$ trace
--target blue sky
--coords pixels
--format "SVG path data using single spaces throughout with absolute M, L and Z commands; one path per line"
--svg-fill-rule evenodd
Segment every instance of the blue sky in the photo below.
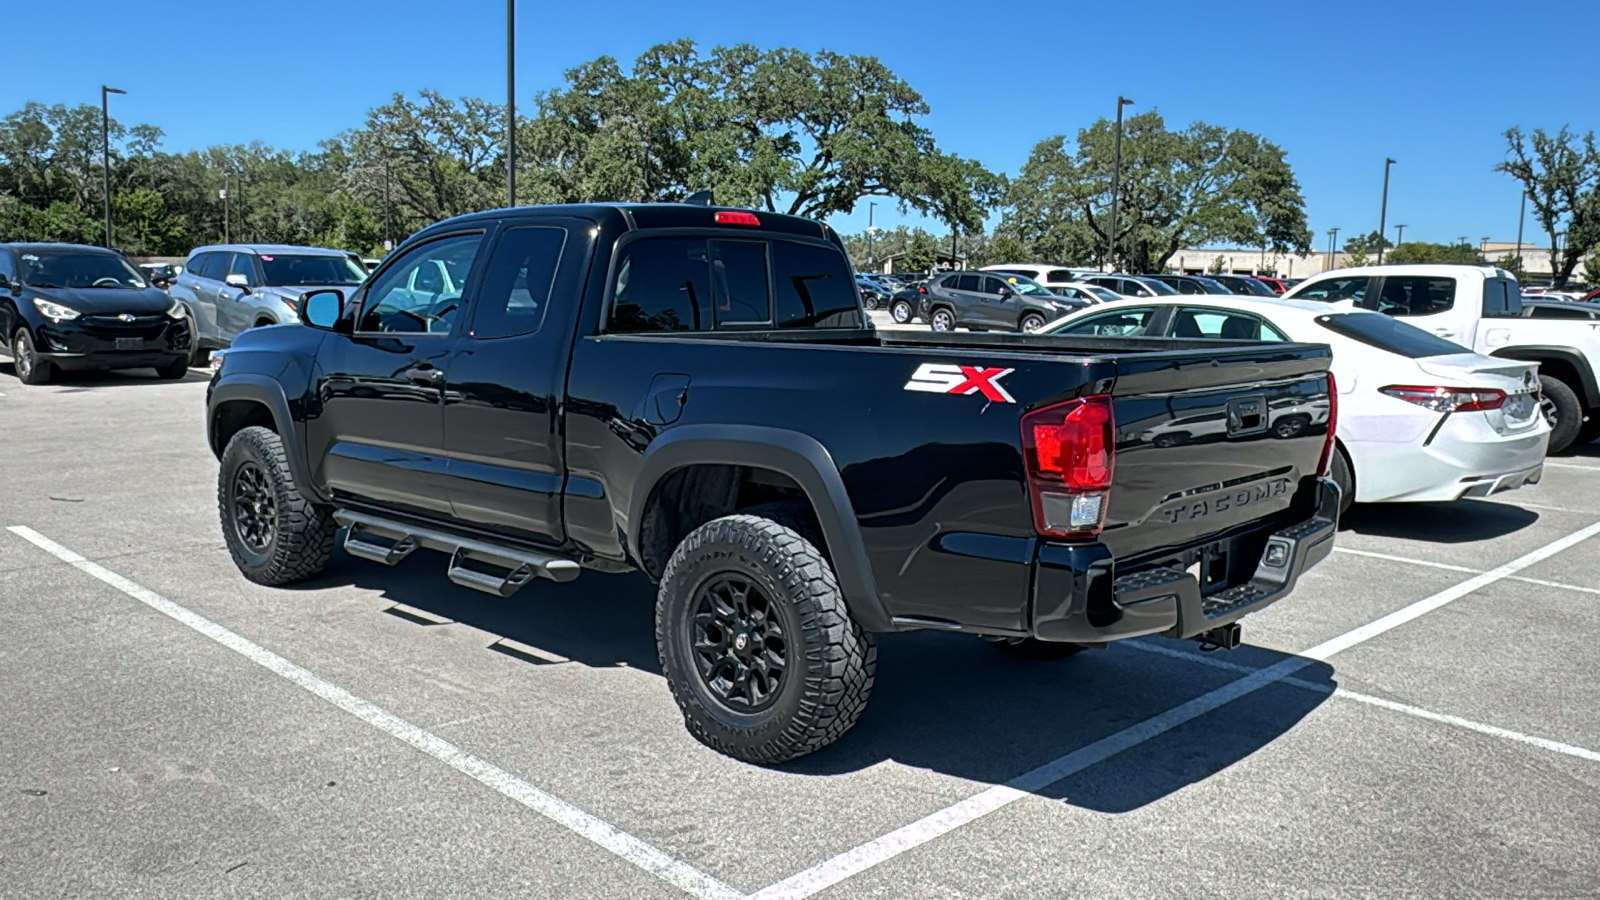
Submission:
M 604 53 L 628 62 L 653 43 L 688 36 L 706 45 L 737 42 L 876 55 L 924 95 L 933 109 L 926 121 L 943 147 L 1014 175 L 1035 143 L 1113 113 L 1119 92 L 1137 101 L 1134 111 L 1157 108 L 1173 128 L 1199 120 L 1259 132 L 1286 149 L 1304 190 L 1317 247 L 1335 225 L 1346 235 L 1377 228 L 1383 160 L 1394 156 L 1388 223 L 1406 223 L 1408 240 L 1515 240 L 1520 188 L 1490 168 L 1503 157 L 1505 127 L 1600 129 L 1600 104 L 1584 81 L 1587 45 L 1600 30 L 1597 0 L 1554 0 L 1531 7 L 1482 0 L 1297 3 L 1263 0 L 1208 2 L 905 2 L 645 2 L 521 3 L 519 7 L 518 100 L 528 110 L 535 92 L 561 84 L 563 70 Z M 504 97 L 504 4 L 499 0 L 269 0 L 252 4 L 186 0 L 68 0 L 11 5 L 4 28 L 16 56 L 0 81 L 0 115 L 31 99 L 51 103 L 97 102 L 102 82 L 130 91 L 112 100 L 120 120 L 160 125 L 169 150 L 257 140 L 297 150 L 362 121 L 365 111 L 395 93 L 432 88 L 451 96 Z M 864 204 L 832 223 L 848 233 L 866 226 Z M 891 227 L 902 218 L 880 200 L 876 224 Z

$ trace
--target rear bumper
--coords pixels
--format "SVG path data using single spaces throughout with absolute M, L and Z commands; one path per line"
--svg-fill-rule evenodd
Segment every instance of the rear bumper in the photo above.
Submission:
M 1484 423 L 1462 415 L 1447 423 L 1430 443 L 1351 442 L 1345 446 L 1353 455 L 1357 502 L 1409 502 L 1452 501 L 1468 497 L 1478 497 L 1538 482 L 1547 450 L 1549 429 L 1544 426 L 1511 435 L 1501 435 Z
M 1312 515 L 1298 522 L 1233 537 L 1226 541 L 1186 549 L 1183 554 L 1209 560 L 1234 571 L 1250 561 L 1227 557 L 1260 549 L 1249 579 L 1221 590 L 1203 589 L 1199 577 L 1180 568 L 1153 568 L 1118 576 L 1109 550 L 1102 545 L 1044 544 L 1039 550 L 1034 588 L 1032 635 L 1043 640 L 1095 644 L 1154 634 L 1186 639 L 1232 623 L 1289 595 L 1302 574 L 1331 554 L 1337 525 L 1339 490 L 1330 480 L 1319 480 L 1317 508 Z

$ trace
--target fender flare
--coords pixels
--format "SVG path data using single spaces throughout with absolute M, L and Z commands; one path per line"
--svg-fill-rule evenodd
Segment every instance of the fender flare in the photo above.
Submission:
M 1489 355 L 1494 357 L 1532 362 L 1539 362 L 1545 359 L 1559 360 L 1572 366 L 1579 374 L 1582 384 L 1571 386 L 1580 394 L 1586 408 L 1600 407 L 1600 385 L 1597 381 L 1593 366 L 1582 352 L 1570 347 L 1531 345 L 1516 345 L 1496 348 Z
M 671 429 L 651 443 L 642 460 L 629 503 L 627 535 L 628 549 L 634 559 L 641 559 L 640 534 L 646 504 L 660 482 L 677 469 L 695 465 L 714 464 L 755 467 L 778 472 L 794 480 L 806 494 L 818 518 L 844 599 L 851 613 L 865 630 L 878 632 L 895 630 L 877 591 L 861 531 L 838 468 L 825 447 L 812 436 L 789 430 L 755 425 L 687 425 Z
M 283 440 L 290 472 L 300 490 L 323 502 L 328 500 L 312 480 L 303 442 L 282 385 L 268 376 L 252 373 L 243 373 L 230 376 L 214 385 L 210 390 L 206 426 L 208 443 L 219 460 L 225 447 L 218 447 L 216 439 L 216 411 L 225 403 L 233 401 L 254 402 L 267 408 L 273 418 L 275 429 Z

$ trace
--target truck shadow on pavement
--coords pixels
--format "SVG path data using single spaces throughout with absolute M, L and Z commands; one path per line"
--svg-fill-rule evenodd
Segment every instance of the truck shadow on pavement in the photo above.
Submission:
M 1165 712 L 1245 675 L 1170 656 L 1117 647 L 1049 662 L 1022 659 L 1002 653 L 975 636 L 922 632 L 880 636 L 877 679 L 871 703 L 857 726 L 833 746 L 778 768 L 795 775 L 819 777 L 853 773 L 890 761 L 977 782 L 997 785 Z M 628 666 L 661 675 L 654 636 L 655 587 L 641 575 L 613 576 L 589 573 L 568 584 L 537 582 L 506 601 L 457 586 L 444 577 L 444 557 L 424 550 L 391 569 L 352 559 L 339 550 L 322 576 L 299 587 L 310 589 L 348 583 L 380 592 L 385 599 L 592 667 Z M 1311 662 L 1294 676 L 1326 690 L 1272 684 L 1046 787 L 1039 794 L 1093 811 L 1115 813 L 1132 811 L 1223 771 L 1273 742 L 1326 700 L 1333 690 L 1331 666 Z M 1214 658 L 1264 668 L 1288 656 L 1249 646 Z M 508 653 L 538 669 L 551 663 L 518 653 Z M 1168 647 L 1191 651 L 1192 644 L 1167 641 Z M 420 617 L 400 616 L 421 626 L 433 624 Z M 503 649 L 486 639 L 486 650 Z
M 1363 535 L 1444 543 L 1464 543 L 1490 540 L 1506 536 L 1534 524 L 1540 518 L 1537 512 L 1504 503 L 1468 499 L 1449 503 L 1356 504 L 1340 521 L 1340 530 Z

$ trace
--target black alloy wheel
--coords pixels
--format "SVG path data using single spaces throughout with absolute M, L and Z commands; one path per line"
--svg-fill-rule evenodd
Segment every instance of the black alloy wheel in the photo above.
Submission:
M 249 550 L 259 554 L 265 554 L 271 546 L 277 530 L 277 505 L 276 492 L 263 470 L 253 462 L 244 462 L 237 469 L 231 483 L 230 496 L 233 526 L 239 538 Z
M 738 573 L 719 573 L 697 591 L 692 637 L 696 666 L 702 682 L 712 695 L 732 712 L 747 713 L 762 711 L 772 704 L 781 691 L 788 668 L 787 654 L 789 645 L 780 617 L 770 600 L 753 581 Z

